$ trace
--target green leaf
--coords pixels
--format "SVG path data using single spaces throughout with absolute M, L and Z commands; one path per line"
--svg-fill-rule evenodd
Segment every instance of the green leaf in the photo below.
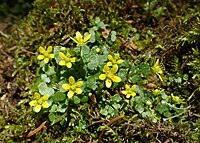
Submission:
M 132 75 L 129 79 L 129 81 L 133 84 L 137 83 L 140 78 L 140 76 L 138 75 Z
M 53 66 L 48 66 L 48 69 L 45 73 L 50 76 L 51 75 L 55 74 L 56 72 L 55 71 L 55 67 Z
M 57 65 L 62 59 L 60 58 L 60 56 L 59 56 L 59 52 L 64 52 L 61 49 L 63 49 L 63 47 L 62 46 L 56 46 L 54 47 L 54 58 L 56 61 Z M 65 47 L 64 47 L 65 48 Z
M 94 30 L 92 29 L 90 29 L 89 31 L 90 35 L 91 33 L 90 42 L 93 43 L 96 41 L 96 35 Z
M 74 95 L 73 101 L 74 99 L 74 104 L 79 104 L 81 100 L 80 99 L 79 97 L 75 96 Z
M 109 115 L 108 114 L 108 110 L 105 108 L 101 108 L 100 113 L 101 114 L 105 116 Z
M 126 81 L 127 77 L 126 77 L 128 70 L 129 69 L 120 69 L 118 73 L 118 76 L 121 77 L 122 81 L 122 82 Z
M 48 94 L 50 96 L 54 94 L 54 89 L 53 88 L 49 88 L 45 82 L 43 82 L 38 85 L 39 93 L 42 95 Z
M 92 55 L 90 58 L 90 62 L 88 64 L 88 69 L 93 70 L 99 66 L 99 64 L 98 55 Z
M 50 78 L 48 78 L 46 74 L 42 74 L 41 77 L 42 80 L 47 83 L 50 83 Z
M 142 104 L 136 104 L 135 109 L 137 111 L 141 114 L 144 110 L 144 105 Z
M 117 110 L 120 109 L 121 105 L 115 102 L 115 103 L 112 104 L 112 105 L 116 111 Z
M 161 114 L 165 113 L 163 112 L 168 112 L 169 110 L 166 104 L 159 104 L 156 108 L 157 111 Z
M 111 41 L 113 41 L 113 43 L 116 39 L 116 31 L 111 31 Z
M 90 52 L 90 48 L 87 46 L 85 45 L 81 47 L 81 57 L 82 57 L 89 54 Z
M 51 108 L 49 112 L 56 112 L 58 107 L 56 106 L 58 105 L 54 104 L 51 106 Z
M 122 99 L 119 94 L 116 94 L 110 99 L 115 102 L 120 102 Z
M 86 85 L 87 87 L 93 90 L 96 90 L 98 86 L 97 85 L 96 78 L 94 76 L 90 76 L 87 80 Z
M 66 99 L 66 95 L 64 93 L 60 92 L 56 92 L 53 96 L 53 101 L 55 102 L 64 101 Z
M 81 98 L 81 102 L 85 103 L 86 102 L 87 102 L 89 98 L 87 97 L 89 96 L 84 96 Z

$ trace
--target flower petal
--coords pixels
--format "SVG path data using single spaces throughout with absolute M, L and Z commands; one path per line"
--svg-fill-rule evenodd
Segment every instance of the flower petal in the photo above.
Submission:
M 65 60 L 61 60 L 59 63 L 60 67 L 61 66 L 67 65 L 66 64 Z
M 130 87 L 127 83 L 125 86 L 126 90 L 130 90 Z
M 68 91 L 70 89 L 70 85 L 68 84 L 64 84 L 63 83 L 62 88 Z
M 137 93 L 133 92 L 132 91 L 131 96 L 136 96 L 136 94 Z
M 34 98 L 36 99 L 40 99 L 40 94 L 36 92 L 34 94 Z
M 85 36 L 83 41 L 84 43 L 88 41 L 90 39 L 91 35 L 92 34 L 87 34 L 89 35 Z
M 40 53 L 44 54 L 46 51 L 41 45 L 39 48 Z
M 74 57 L 70 59 L 71 62 L 75 62 L 76 60 L 76 58 Z
M 42 107 L 44 108 L 48 108 L 50 106 L 48 102 L 46 101 L 42 103 Z
M 60 52 L 59 53 L 59 57 L 63 59 L 67 58 L 66 57 L 64 53 Z
M 52 46 L 48 46 L 47 51 L 49 53 L 53 52 L 52 51 Z
M 49 62 L 49 58 L 45 58 L 44 61 L 45 64 Z
M 41 110 L 41 105 L 35 105 L 37 106 L 33 107 L 34 112 L 38 112 L 37 113 Z
M 115 64 L 112 68 L 111 71 L 112 74 L 115 74 L 118 70 L 118 65 Z
M 108 73 L 110 72 L 110 68 L 106 65 L 105 64 L 103 71 L 103 72 Z
M 127 94 L 126 97 L 126 98 L 130 98 L 131 94 Z
M 112 66 L 112 62 L 107 62 L 106 66 L 107 65 L 108 66 Z
M 83 83 L 82 81 L 78 81 L 77 83 L 76 81 L 76 87 L 80 87 L 84 84 Z
M 75 82 L 75 80 L 73 76 L 70 76 L 68 80 L 71 85 L 73 85 Z
M 49 58 L 52 58 L 50 59 L 54 58 L 54 54 L 49 54 Z
M 106 82 L 106 87 L 109 88 L 111 87 L 112 83 L 113 82 L 109 79 L 106 79 L 105 84 Z
M 66 56 L 69 57 L 71 57 L 72 56 L 69 50 L 67 50 Z
M 44 55 L 39 55 L 38 54 L 37 59 L 40 60 L 44 59 Z
M 115 60 L 120 59 L 120 54 L 118 52 L 116 55 L 115 53 L 115 59 L 117 59 Z
M 72 64 L 73 63 L 70 62 L 66 63 L 66 66 L 69 68 L 73 67 L 72 66 Z
M 121 78 L 118 76 L 113 76 L 112 79 L 113 82 L 121 82 Z
M 132 85 L 131 88 L 132 91 L 134 91 L 136 87 L 136 85 Z
M 75 39 L 71 37 L 70 37 L 74 42 L 78 44 L 78 41 Z
M 36 106 L 37 105 L 37 101 L 35 100 L 33 100 L 29 102 L 29 105 L 32 106 Z
M 111 55 L 108 55 L 108 59 L 111 61 L 113 58 Z
M 120 59 L 118 61 L 117 59 L 117 64 L 120 64 L 124 62 L 122 61 L 124 60 Z
M 70 90 L 67 95 L 69 97 L 67 98 L 72 98 L 74 94 L 74 91 Z
M 81 88 L 76 88 L 76 91 L 74 91 L 78 94 L 81 94 L 82 92 Z
M 128 93 L 126 92 L 128 91 L 125 90 L 121 91 L 121 92 L 126 95 Z
M 76 33 L 76 38 L 79 43 L 82 42 L 83 37 L 81 33 L 78 31 Z
M 100 80 L 105 80 L 107 76 L 105 75 L 107 74 L 101 74 L 99 77 Z
M 48 100 L 49 96 L 47 93 L 46 95 L 42 96 L 42 98 L 44 101 Z

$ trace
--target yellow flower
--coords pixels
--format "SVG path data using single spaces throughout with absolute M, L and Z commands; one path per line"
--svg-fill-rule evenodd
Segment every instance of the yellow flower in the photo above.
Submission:
M 130 86 L 126 84 L 125 86 L 125 90 L 122 90 L 122 93 L 126 95 L 126 98 L 130 98 L 132 96 L 136 96 L 136 92 L 135 91 L 136 85 L 132 85 L 130 88 Z
M 49 97 L 48 95 L 45 95 L 41 97 L 41 95 L 40 94 L 36 92 L 35 94 L 34 92 L 34 96 L 35 100 L 30 101 L 29 104 L 32 108 L 33 106 L 33 111 L 38 113 L 41 109 L 43 107 L 44 108 L 48 108 L 50 106 L 48 102 L 47 101 Z
M 124 61 L 120 58 L 120 54 L 119 53 L 115 54 L 114 58 L 112 55 L 108 55 L 108 58 L 109 62 L 107 62 L 107 66 L 111 66 L 117 64 L 118 65 L 122 63 Z
M 70 76 L 68 80 L 69 82 L 69 84 L 63 84 L 62 87 L 64 89 L 69 92 L 68 93 L 68 95 L 67 93 L 68 98 L 72 98 L 72 96 L 76 93 L 77 94 L 81 94 L 82 92 L 81 85 L 82 87 L 83 83 L 84 82 L 80 81 L 75 82 L 75 80 L 73 76 Z
M 52 54 L 52 46 L 48 46 L 47 50 L 46 50 L 42 47 L 40 45 L 39 50 L 41 54 L 42 55 L 38 55 L 37 59 L 39 60 L 43 60 L 44 58 L 44 62 L 45 64 L 49 62 L 50 59 L 54 58 L 54 54 Z
M 83 45 L 87 43 L 91 36 L 91 34 L 88 34 L 86 37 L 85 35 L 83 39 L 83 35 L 78 31 L 76 33 L 76 37 L 75 38 L 69 37 L 76 43 L 78 44 L 76 45 Z
M 163 89 L 155 89 L 154 91 L 153 89 L 153 94 L 155 95 L 159 95 L 165 90 Z
M 157 60 L 152 68 L 154 72 L 155 74 L 156 72 L 156 74 L 159 78 L 162 82 L 163 80 L 161 76 L 163 74 L 163 70 L 162 70 L 160 65 L 159 64 L 159 59 L 157 59 Z
M 74 57 L 70 57 L 72 56 L 70 52 L 68 50 L 66 54 L 67 55 L 63 54 L 65 53 L 59 52 L 59 57 L 62 59 L 59 63 L 59 65 L 64 66 L 66 65 L 69 69 L 70 68 L 72 67 L 72 62 L 73 64 L 76 60 L 76 58 Z
M 105 80 L 106 87 L 109 88 L 111 87 L 113 81 L 114 82 L 121 82 L 121 78 L 120 77 L 115 75 L 118 70 L 118 66 L 116 65 L 113 66 L 111 70 L 110 67 L 106 65 L 105 64 L 103 71 L 105 74 L 101 74 L 99 77 L 100 80 Z

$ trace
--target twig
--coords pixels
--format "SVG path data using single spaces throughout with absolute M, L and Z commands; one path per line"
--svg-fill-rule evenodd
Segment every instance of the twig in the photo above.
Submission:
M 30 137 L 34 135 L 38 132 L 45 127 L 46 121 L 44 121 L 39 127 L 28 133 L 27 137 Z
M 9 38 L 9 36 L 1 31 L 0 30 L 0 35 L 1 35 L 6 38 Z
M 109 126 L 113 124 L 115 122 L 116 122 L 124 117 L 124 115 L 120 115 L 122 116 L 119 116 L 113 119 L 108 123 L 105 125 Z M 105 132 L 105 129 L 103 129 L 100 134 L 98 140 L 100 141 L 102 138 Z

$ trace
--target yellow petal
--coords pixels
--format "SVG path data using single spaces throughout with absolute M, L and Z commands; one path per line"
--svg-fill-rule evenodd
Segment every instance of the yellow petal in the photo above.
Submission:
M 59 63 L 59 65 L 63 66 L 67 64 L 66 63 L 64 60 L 61 60 Z
M 80 87 L 84 84 L 83 83 L 82 81 L 78 81 L 76 84 L 76 87 Z
M 74 58 L 71 58 L 70 60 L 71 62 L 75 62 L 76 60 L 75 56 Z
M 49 53 L 53 52 L 52 51 L 52 46 L 48 46 L 47 51 Z
M 44 55 L 39 55 L 38 54 L 37 59 L 40 60 L 44 59 Z
M 113 76 L 112 79 L 113 82 L 121 82 L 121 78 L 117 76 Z
M 105 75 L 107 74 L 101 74 L 99 77 L 100 80 L 105 80 L 107 76 Z
M 115 60 L 120 59 L 120 54 L 118 52 L 116 55 L 115 53 L 115 59 L 117 59 Z
M 117 64 L 119 64 L 123 63 L 123 60 L 121 59 L 119 60 L 117 60 Z
M 63 83 L 62 88 L 68 91 L 70 89 L 70 85 L 68 84 L 64 84 Z
M 136 87 L 136 85 L 132 85 L 131 90 L 134 91 Z
M 106 65 L 105 64 L 103 71 L 103 72 L 108 73 L 110 72 L 110 68 Z
M 124 90 L 121 92 L 126 95 L 128 93 L 126 92 L 128 91 Z
M 29 102 L 29 105 L 32 106 L 36 106 L 37 105 L 37 101 L 35 100 L 33 100 Z
M 130 98 L 131 94 L 127 94 L 126 97 L 126 98 Z
M 73 76 L 70 76 L 68 80 L 71 85 L 73 85 L 75 82 L 75 80 Z
M 40 99 L 40 94 L 36 92 L 34 94 L 34 98 L 36 99 Z
M 108 59 L 111 61 L 113 58 L 111 55 L 108 55 Z
M 41 105 L 35 105 L 37 106 L 33 107 L 34 112 L 38 112 L 37 113 L 41 110 Z
M 70 90 L 67 95 L 69 97 L 67 98 L 72 98 L 73 94 L 74 96 L 74 91 Z
M 72 66 L 72 64 L 73 63 L 70 62 L 66 63 L 66 66 L 69 68 L 73 67 Z
M 76 33 L 76 38 L 78 42 L 81 42 L 83 38 L 82 34 L 78 31 Z
M 76 88 L 76 91 L 74 91 L 78 94 L 81 94 L 82 92 L 81 88 Z
M 136 94 L 137 93 L 133 92 L 132 91 L 131 96 L 136 96 Z
M 49 107 L 49 103 L 46 101 L 42 103 L 42 107 L 44 108 L 48 108 Z
M 125 88 L 128 90 L 130 90 L 130 86 L 127 84 L 126 83 Z
M 59 57 L 63 59 L 67 58 L 66 57 L 64 53 L 60 52 L 59 53 Z
M 71 37 L 70 37 L 74 42 L 78 44 L 78 41 L 75 39 Z
M 107 62 L 106 66 L 107 65 L 108 66 L 112 66 L 112 62 Z
M 49 54 L 49 58 L 52 58 L 50 59 L 54 58 L 54 54 Z
M 88 41 L 90 39 L 91 35 L 92 34 L 87 34 L 89 35 L 85 36 L 83 41 L 84 43 Z
M 67 57 L 71 57 L 71 52 L 70 54 L 69 49 L 66 54 Z
M 115 64 L 112 68 L 111 71 L 112 74 L 115 74 L 118 70 L 118 65 Z
M 46 51 L 41 45 L 39 48 L 40 53 L 44 54 Z
M 44 101 L 48 100 L 49 96 L 49 94 L 48 96 L 47 94 L 42 97 L 42 98 Z
M 44 61 L 45 64 L 49 62 L 49 58 L 45 58 Z
M 105 84 L 106 82 L 106 87 L 109 88 L 111 87 L 112 83 L 113 82 L 109 79 L 106 79 Z

